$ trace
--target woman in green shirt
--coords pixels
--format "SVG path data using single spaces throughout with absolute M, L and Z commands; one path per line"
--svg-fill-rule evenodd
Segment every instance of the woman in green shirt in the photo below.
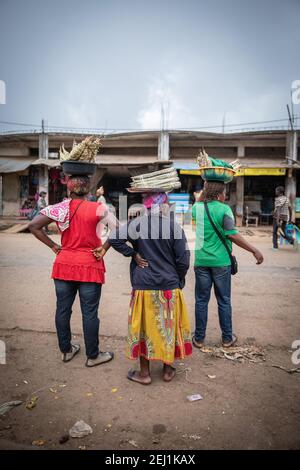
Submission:
M 235 226 L 234 216 L 230 207 L 224 203 L 226 195 L 225 184 L 221 182 L 206 181 L 200 201 L 195 203 L 192 211 L 193 219 L 196 223 L 195 272 L 196 281 L 195 292 L 195 320 L 196 326 L 193 341 L 194 347 L 203 348 L 206 331 L 209 299 L 213 285 L 217 301 L 220 327 L 222 332 L 222 347 L 228 347 L 236 344 L 237 338 L 233 333 L 232 328 L 231 285 L 231 260 L 227 250 L 212 226 L 206 212 L 204 203 L 206 203 L 211 219 L 227 244 L 230 252 L 232 251 L 232 242 L 253 254 L 259 265 L 263 262 L 263 256 L 260 251 L 248 243 L 238 232 Z

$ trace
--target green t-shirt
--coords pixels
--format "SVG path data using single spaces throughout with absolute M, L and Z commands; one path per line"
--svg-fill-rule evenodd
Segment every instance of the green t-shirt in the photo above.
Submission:
M 230 258 L 223 244 L 214 230 L 207 216 L 203 202 L 197 202 L 193 205 L 192 212 L 192 216 L 196 224 L 195 266 L 219 267 L 228 266 L 231 264 Z M 224 203 L 217 201 L 208 202 L 208 207 L 212 220 L 226 241 L 231 252 L 232 248 L 232 244 L 227 235 L 237 234 L 238 232 L 235 226 L 234 216 L 230 207 Z

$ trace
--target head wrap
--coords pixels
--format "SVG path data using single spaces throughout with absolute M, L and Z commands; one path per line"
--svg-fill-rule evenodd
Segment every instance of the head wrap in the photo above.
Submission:
M 148 209 L 152 208 L 154 206 L 158 206 L 160 205 L 168 202 L 168 197 L 166 193 L 156 193 L 152 194 L 147 194 L 143 202 L 143 205 Z
M 90 181 L 89 177 L 85 176 L 70 176 L 67 180 L 67 188 L 71 194 L 72 193 L 73 193 L 77 195 L 87 195 L 90 189 Z

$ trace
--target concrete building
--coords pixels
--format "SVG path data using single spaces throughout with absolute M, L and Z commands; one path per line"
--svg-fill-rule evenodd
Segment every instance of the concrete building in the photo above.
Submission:
M 279 184 L 285 186 L 288 195 L 300 197 L 298 150 L 298 131 L 281 131 L 261 131 L 227 134 L 187 131 L 153 131 L 112 134 L 103 136 L 102 146 L 97 158 L 97 171 L 92 180 L 93 191 L 100 184 L 104 185 L 107 197 L 114 205 L 121 194 L 126 194 L 125 188 L 129 186 L 130 176 L 149 171 L 153 171 L 171 163 L 178 169 L 182 183 L 182 191 L 192 195 L 195 186 L 202 182 L 195 160 L 200 148 L 204 147 L 209 155 L 229 161 L 239 158 L 242 164 L 239 175 L 228 187 L 228 199 L 235 212 L 238 224 L 242 224 L 246 209 L 256 215 L 261 223 L 269 223 L 275 187 Z M 63 142 L 66 148 L 71 148 L 73 141 L 81 141 L 86 135 L 71 133 L 10 133 L 0 135 L 0 215 L 7 217 L 25 215 L 35 203 L 35 195 L 42 190 L 47 191 L 49 203 L 59 202 L 65 194 L 65 187 L 58 157 L 59 148 Z

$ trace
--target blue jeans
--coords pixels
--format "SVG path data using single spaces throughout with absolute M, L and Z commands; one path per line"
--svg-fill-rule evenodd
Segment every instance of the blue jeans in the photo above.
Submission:
M 195 292 L 195 321 L 196 325 L 195 330 L 195 337 L 196 341 L 203 341 L 205 337 L 206 331 L 208 312 L 208 304 L 210 299 L 212 284 L 214 287 L 214 291 L 217 299 L 218 307 L 219 322 L 222 333 L 222 338 L 223 342 L 228 342 L 232 340 L 232 319 L 231 296 L 231 266 L 227 266 L 223 267 L 195 267 L 195 275 L 196 279 Z
M 92 359 L 97 357 L 99 353 L 99 325 L 98 310 L 102 285 L 97 283 L 87 282 L 67 281 L 54 279 L 57 299 L 56 314 L 55 318 L 59 347 L 62 353 L 69 352 L 71 348 L 71 332 L 70 323 L 73 305 L 78 290 L 79 294 L 82 315 L 84 338 L 87 357 Z
M 286 221 L 282 221 L 278 224 L 276 219 L 274 217 L 273 222 L 273 246 L 274 248 L 278 248 L 278 229 L 281 228 L 281 233 L 282 237 L 286 239 L 290 244 L 294 244 L 294 239 L 286 234 L 285 230 L 286 228 L 287 223 Z

